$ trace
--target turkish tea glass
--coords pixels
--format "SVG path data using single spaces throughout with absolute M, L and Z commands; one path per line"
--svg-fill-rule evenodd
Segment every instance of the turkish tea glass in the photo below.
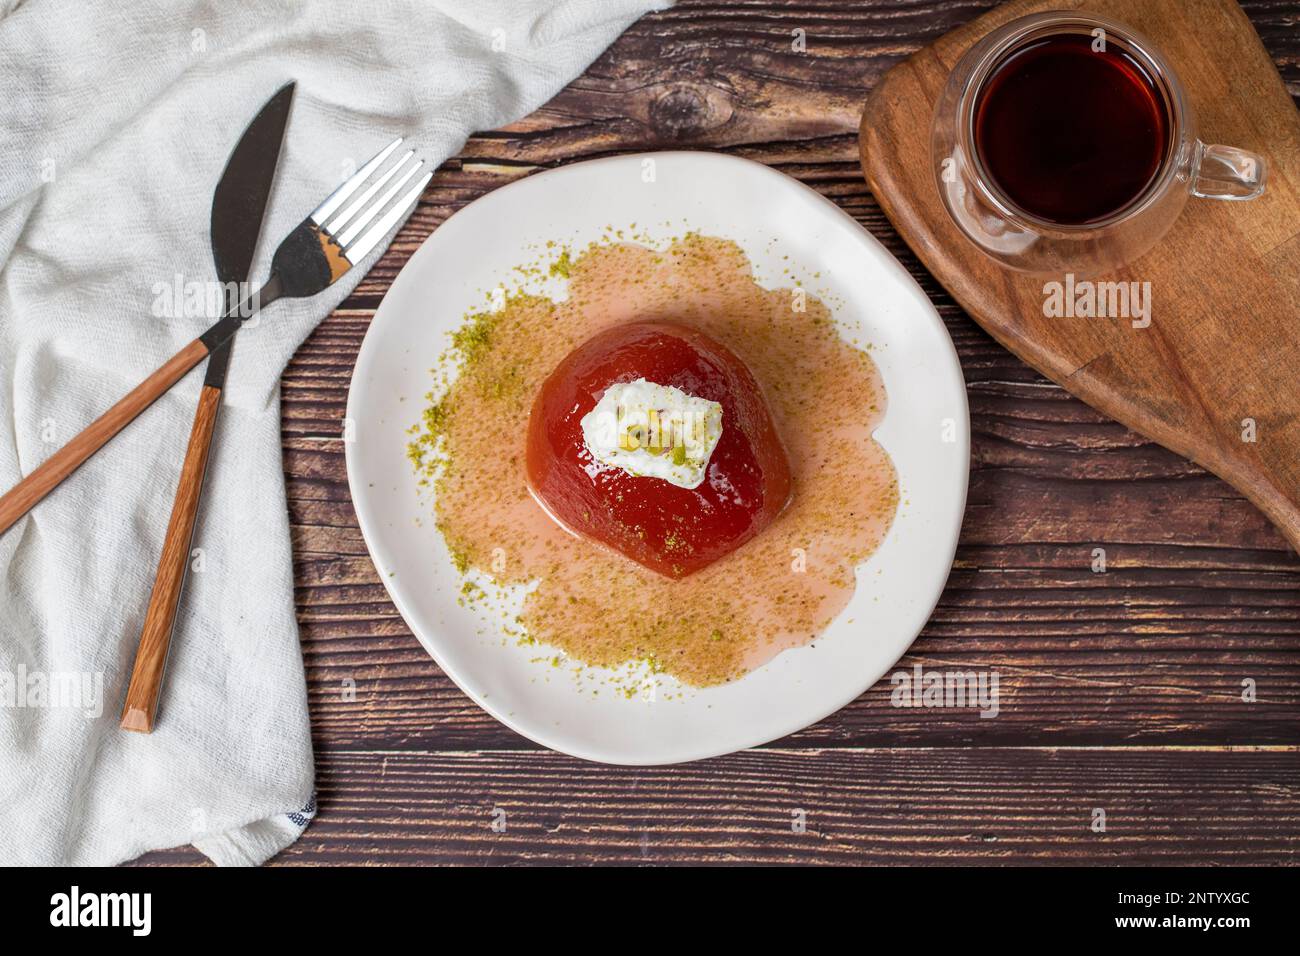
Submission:
M 1083 275 L 1111 272 L 1148 251 L 1174 223 L 1190 196 L 1224 200 L 1249 200 L 1263 194 L 1267 169 L 1263 157 L 1236 147 L 1207 144 L 1198 139 L 1194 115 L 1179 79 L 1160 52 L 1136 31 L 1111 19 L 1079 11 L 1042 13 L 1013 20 L 979 40 L 954 66 L 933 118 L 931 145 L 935 178 L 944 207 L 962 232 L 991 258 L 1017 271 L 1040 274 L 1070 271 Z M 1167 117 L 1163 159 L 1146 186 L 1124 205 L 1095 220 L 1076 223 L 1051 221 L 1016 204 L 992 177 L 976 146 L 976 109 L 987 83 L 1008 59 L 1032 44 L 1068 35 L 1086 36 L 1094 43 L 1114 44 L 1151 77 Z

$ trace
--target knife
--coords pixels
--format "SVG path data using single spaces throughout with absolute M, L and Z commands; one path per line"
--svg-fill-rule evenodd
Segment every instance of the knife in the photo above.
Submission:
M 190 549 L 212 439 L 233 343 L 233 338 L 211 351 L 187 449 L 120 720 L 123 730 L 152 733 L 179 601 L 190 557 Z M 209 234 L 218 278 L 226 289 L 226 312 L 241 302 L 240 285 L 247 281 L 272 184 L 295 86 L 292 82 L 280 89 L 264 106 L 248 126 L 231 155 L 214 192 Z

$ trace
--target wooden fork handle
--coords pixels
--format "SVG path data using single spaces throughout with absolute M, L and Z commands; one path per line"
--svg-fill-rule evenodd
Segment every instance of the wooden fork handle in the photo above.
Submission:
M 86 460 L 179 380 L 209 353 L 201 340 L 195 339 L 169 360 L 0 498 L 0 535 L 6 531 Z
M 121 729 L 151 734 L 154 726 L 167 659 L 186 570 L 213 432 L 221 399 L 221 390 L 205 384 L 201 392 L 169 522 L 121 716 Z

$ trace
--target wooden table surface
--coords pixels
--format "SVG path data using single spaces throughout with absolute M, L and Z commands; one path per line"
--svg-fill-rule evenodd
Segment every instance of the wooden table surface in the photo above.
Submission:
M 1100 415 L 1022 364 L 983 333 L 928 274 L 886 221 L 860 175 L 856 131 L 864 96 L 889 66 L 993 5 L 985 0 L 682 0 L 673 10 L 642 19 L 551 103 L 509 128 L 476 136 L 435 177 L 417 212 L 376 268 L 300 349 L 283 376 L 283 438 L 300 621 L 318 765 L 319 817 L 278 863 L 656 863 L 691 862 L 1243 864 L 1296 863 L 1300 850 L 1300 561 L 1259 514 L 1225 483 Z M 969 505 L 952 576 L 928 625 L 899 666 L 998 672 L 1002 713 L 986 721 L 973 710 L 892 708 L 889 683 L 879 684 L 833 717 L 762 748 L 680 767 L 633 769 L 594 765 L 539 748 L 484 714 L 450 682 L 414 639 L 385 593 L 359 532 L 345 476 L 341 426 L 352 365 L 374 310 L 409 255 L 448 215 L 496 187 L 541 168 L 627 151 L 682 147 L 716 149 L 761 161 L 816 188 L 856 218 L 906 265 L 938 308 L 960 353 L 971 405 L 973 452 Z M 1300 1 L 1254 0 L 1243 4 L 1294 96 L 1300 98 Z M 150 854 L 142 862 L 168 864 L 202 859 L 189 848 Z M 1107 571 L 1093 572 L 1093 551 L 1105 548 Z M 494 808 L 507 812 L 506 832 L 493 831 Z M 791 49 L 795 29 L 806 35 L 806 53 Z M 1105 832 L 1093 828 L 1096 809 L 1105 810 Z

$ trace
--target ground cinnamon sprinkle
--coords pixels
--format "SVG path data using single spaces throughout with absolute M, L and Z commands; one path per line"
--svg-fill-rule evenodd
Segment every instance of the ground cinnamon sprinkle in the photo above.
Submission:
M 475 570 L 499 584 L 535 584 L 517 621 L 524 640 L 553 646 L 587 664 L 612 668 L 633 660 L 698 687 L 732 681 L 790 647 L 812 641 L 847 603 L 855 587 L 854 568 L 876 550 L 892 521 L 900 498 L 892 462 L 870 435 L 885 411 L 885 392 L 871 357 L 841 339 L 827 306 L 800 288 L 765 290 L 755 282 L 747 257 L 733 241 L 689 234 L 662 251 L 627 242 L 594 244 L 574 258 L 566 249 L 551 265 L 551 274 L 569 278 L 569 298 L 561 302 L 524 294 L 507 297 L 501 310 L 472 314 L 455 334 L 449 359 L 460 371 L 413 428 L 410 461 L 433 490 L 435 519 L 462 574 Z M 759 381 L 789 456 L 794 479 L 793 501 L 771 526 L 732 554 L 684 580 L 672 581 L 587 541 L 575 539 L 555 525 L 531 499 L 524 481 L 525 439 L 530 406 L 543 380 L 569 351 L 603 327 L 638 319 L 662 319 L 696 327 L 734 350 Z M 440 385 L 453 378 L 444 366 Z

